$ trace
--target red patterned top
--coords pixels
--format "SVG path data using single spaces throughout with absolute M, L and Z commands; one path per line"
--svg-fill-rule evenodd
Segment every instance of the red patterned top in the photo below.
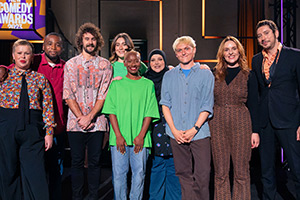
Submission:
M 7 79 L 3 83 L 0 89 L 0 107 L 6 108 L 17 109 L 19 108 L 19 103 L 20 95 L 22 84 L 22 74 L 26 75 L 27 86 L 28 90 L 29 102 L 29 108 L 31 109 L 42 110 L 43 120 L 45 124 L 44 129 L 46 129 L 46 135 L 53 135 L 53 129 L 56 125 L 54 121 L 54 114 L 53 109 L 52 94 L 50 86 L 46 78 L 42 74 L 32 71 L 27 71 L 23 72 L 14 67 L 9 71 Z
M 76 101 L 83 115 L 86 115 L 91 112 L 97 100 L 104 100 L 106 96 L 112 77 L 112 66 L 108 60 L 99 56 L 95 56 L 89 60 L 85 59 L 82 54 L 80 54 L 66 62 L 64 70 L 63 99 L 72 99 Z M 77 122 L 77 118 L 69 108 L 67 126 L 67 131 L 77 131 L 84 132 L 79 126 Z M 101 131 L 106 131 L 107 125 L 107 120 L 104 115 L 98 115 L 95 119 L 95 127 L 88 131 L 90 132 Z

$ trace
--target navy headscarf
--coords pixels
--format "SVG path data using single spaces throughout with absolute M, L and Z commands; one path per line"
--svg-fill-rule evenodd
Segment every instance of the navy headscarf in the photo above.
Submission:
M 148 58 L 148 70 L 145 74 L 144 76 L 149 79 L 153 81 L 155 88 L 156 97 L 158 102 L 160 101 L 161 97 L 161 90 L 162 80 L 164 75 L 169 69 L 167 66 L 166 57 L 165 53 L 161 50 L 157 49 L 154 49 L 149 53 Z M 158 72 L 153 71 L 150 66 L 150 61 L 153 55 L 156 55 L 154 54 L 158 54 L 162 56 L 165 63 L 165 66 L 162 71 Z

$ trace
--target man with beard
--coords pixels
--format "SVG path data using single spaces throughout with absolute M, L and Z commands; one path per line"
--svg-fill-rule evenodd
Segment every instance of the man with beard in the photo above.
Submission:
M 75 42 L 77 47 L 81 54 L 72 58 L 66 63 L 64 73 L 63 96 L 69 108 L 67 126 L 67 131 L 71 152 L 72 161 L 71 172 L 73 199 L 83 199 L 84 171 L 84 166 L 85 152 L 86 146 L 88 151 L 88 178 L 89 199 L 98 199 L 98 189 L 100 185 L 100 159 L 103 137 L 105 131 L 107 126 L 107 119 L 100 113 L 112 78 L 112 68 L 109 61 L 99 56 L 98 53 L 104 44 L 104 41 L 98 27 L 91 23 L 86 23 L 81 25 L 76 35 Z
M 53 146 L 50 150 L 45 153 L 46 167 L 49 174 L 49 191 L 50 199 L 57 200 L 62 199 L 61 184 L 62 169 L 63 169 L 62 163 L 64 152 L 64 143 L 66 123 L 66 114 L 62 98 L 63 92 L 63 78 L 65 61 L 59 57 L 63 50 L 63 42 L 61 36 L 57 33 L 53 32 L 46 35 L 43 46 L 44 53 L 39 55 L 35 55 L 34 59 L 33 70 L 37 71 L 45 75 L 51 85 L 53 96 L 54 109 L 55 121 L 57 125 L 54 130 L 54 137 Z
M 52 148 L 45 152 L 46 167 L 49 176 L 49 189 L 50 199 L 56 200 L 60 200 L 62 198 L 61 185 L 62 169 L 62 165 L 64 150 L 64 144 L 66 121 L 66 114 L 62 99 L 63 91 L 63 83 L 64 69 L 65 61 L 60 58 L 60 56 L 63 50 L 63 41 L 61 37 L 58 33 L 52 32 L 45 36 L 43 47 L 44 54 L 35 54 L 34 57 L 33 64 L 31 65 L 31 69 L 40 73 L 44 75 L 48 80 L 51 86 L 53 98 L 54 110 L 55 122 L 57 125 L 54 129 L 54 133 L 53 144 Z M 8 69 L 12 68 L 15 65 L 13 64 L 8 67 Z M 5 66 L 0 66 L 1 71 Z M 7 70 L 4 76 L 5 78 L 7 75 Z M 2 81 L 0 77 L 0 82 Z
M 259 102 L 257 106 L 258 112 L 258 124 L 253 124 L 260 128 L 260 147 L 259 147 L 261 162 L 261 167 L 263 190 L 263 199 L 275 199 L 276 195 L 276 171 L 275 167 L 276 155 L 276 151 L 278 148 L 278 142 L 283 148 L 293 179 L 295 183 L 296 199 L 300 200 L 300 110 L 299 94 L 300 88 L 300 50 L 287 47 L 283 45 L 278 41 L 279 33 L 277 26 L 272 20 L 263 20 L 257 23 L 256 30 L 257 38 L 259 45 L 263 48 L 262 52 L 255 55 L 252 60 L 252 68 L 256 75 L 258 86 L 257 90 Z
M 200 69 L 200 64 L 194 62 L 196 47 L 195 41 L 190 36 L 183 36 L 176 39 L 173 45 L 173 49 L 180 64 L 173 69 L 165 73 L 162 83 L 161 98 L 160 103 L 162 106 L 162 110 L 167 123 L 166 128 L 166 132 L 170 137 L 170 141 L 173 152 L 175 171 L 180 181 L 182 195 L 182 199 L 196 200 L 198 199 L 209 200 L 209 190 L 210 168 L 211 153 L 210 148 L 210 134 L 207 119 L 212 116 L 214 100 L 213 94 L 214 84 L 214 77 L 210 70 Z

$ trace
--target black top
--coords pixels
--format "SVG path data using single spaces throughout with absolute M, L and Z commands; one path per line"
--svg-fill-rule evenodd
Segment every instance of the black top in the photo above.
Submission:
M 151 129 L 152 127 L 152 147 L 153 155 L 163 157 L 172 156 L 172 152 L 170 144 L 170 139 L 168 135 L 166 134 L 165 130 L 165 126 L 166 122 L 162 112 L 162 107 L 159 105 L 160 120 L 152 124 Z M 162 81 L 164 74 L 170 69 L 166 66 L 162 71 L 158 72 L 153 71 L 149 65 L 148 71 L 147 71 L 144 76 L 149 79 L 153 81 L 155 87 L 155 91 L 158 104 L 161 98 L 161 89 Z M 166 64 L 166 62 L 165 55 L 163 51 L 156 49 L 154 49 L 149 55 L 149 63 L 150 61 L 152 56 L 156 54 L 160 54 L 163 58 Z
M 248 78 L 248 83 L 247 81 L 248 89 L 248 93 L 246 106 L 247 106 L 250 112 L 251 116 L 252 126 L 252 130 L 254 133 L 258 133 L 259 131 L 258 127 L 254 126 L 255 125 L 258 118 L 258 112 L 256 111 L 257 107 L 256 105 L 258 102 L 257 95 L 253 95 L 257 93 L 257 80 L 254 72 L 250 71 Z M 225 78 L 226 84 L 229 85 L 231 81 L 235 78 L 240 71 L 241 70 L 240 67 L 236 67 L 234 68 L 227 68 L 227 74 Z

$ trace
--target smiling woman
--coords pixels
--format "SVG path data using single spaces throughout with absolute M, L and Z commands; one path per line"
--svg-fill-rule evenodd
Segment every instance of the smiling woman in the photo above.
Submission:
M 18 43 L 15 43 L 13 47 L 13 51 L 12 55 L 15 63 L 15 67 L 20 70 L 23 71 L 29 69 L 31 63 L 33 58 L 33 51 L 32 53 L 33 47 L 31 43 L 27 44 L 29 45 L 24 45 L 25 43 L 23 44 L 21 40 L 19 46 Z
M 159 106 L 160 120 L 151 124 L 152 148 L 151 158 L 152 163 L 150 179 L 150 184 L 149 193 L 150 197 L 149 200 L 164 199 L 181 199 L 181 193 L 179 179 L 175 174 L 175 170 L 173 157 L 172 150 L 170 144 L 170 137 L 166 134 L 165 127 L 166 121 L 163 115 L 161 105 L 159 105 L 159 102 L 161 98 L 161 88 L 163 77 L 169 69 L 166 62 L 166 56 L 163 50 L 155 49 L 150 52 L 148 56 L 149 64 L 149 70 L 145 73 L 145 77 L 153 81 L 155 88 L 155 92 L 157 101 Z
M 113 75 L 114 79 L 120 79 L 126 75 L 127 74 L 127 70 L 125 66 L 124 65 L 124 56 L 126 52 L 134 49 L 134 45 L 132 40 L 128 34 L 126 33 L 119 33 L 119 34 L 115 36 L 111 45 L 111 53 L 112 55 L 109 60 L 111 62 L 113 69 Z M 142 62 L 141 61 L 141 66 L 139 70 L 140 75 L 143 75 L 147 70 L 147 66 Z
M 256 103 L 256 99 L 250 98 L 248 94 L 252 92 L 257 87 L 254 75 L 249 71 L 243 46 L 235 37 L 227 36 L 221 43 L 217 55 L 218 62 L 214 72 L 215 77 L 214 98 L 214 118 L 210 121 L 211 137 L 211 141 L 213 160 L 215 171 L 215 189 L 214 196 L 215 200 L 233 199 L 236 200 L 240 199 L 251 200 L 250 187 L 250 179 L 249 164 L 251 153 L 251 148 L 256 148 L 259 144 L 259 137 L 255 128 L 251 128 L 251 120 L 253 120 L 255 111 L 254 106 Z M 233 193 L 231 196 L 229 176 L 230 166 L 230 158 L 231 156 L 234 170 Z

